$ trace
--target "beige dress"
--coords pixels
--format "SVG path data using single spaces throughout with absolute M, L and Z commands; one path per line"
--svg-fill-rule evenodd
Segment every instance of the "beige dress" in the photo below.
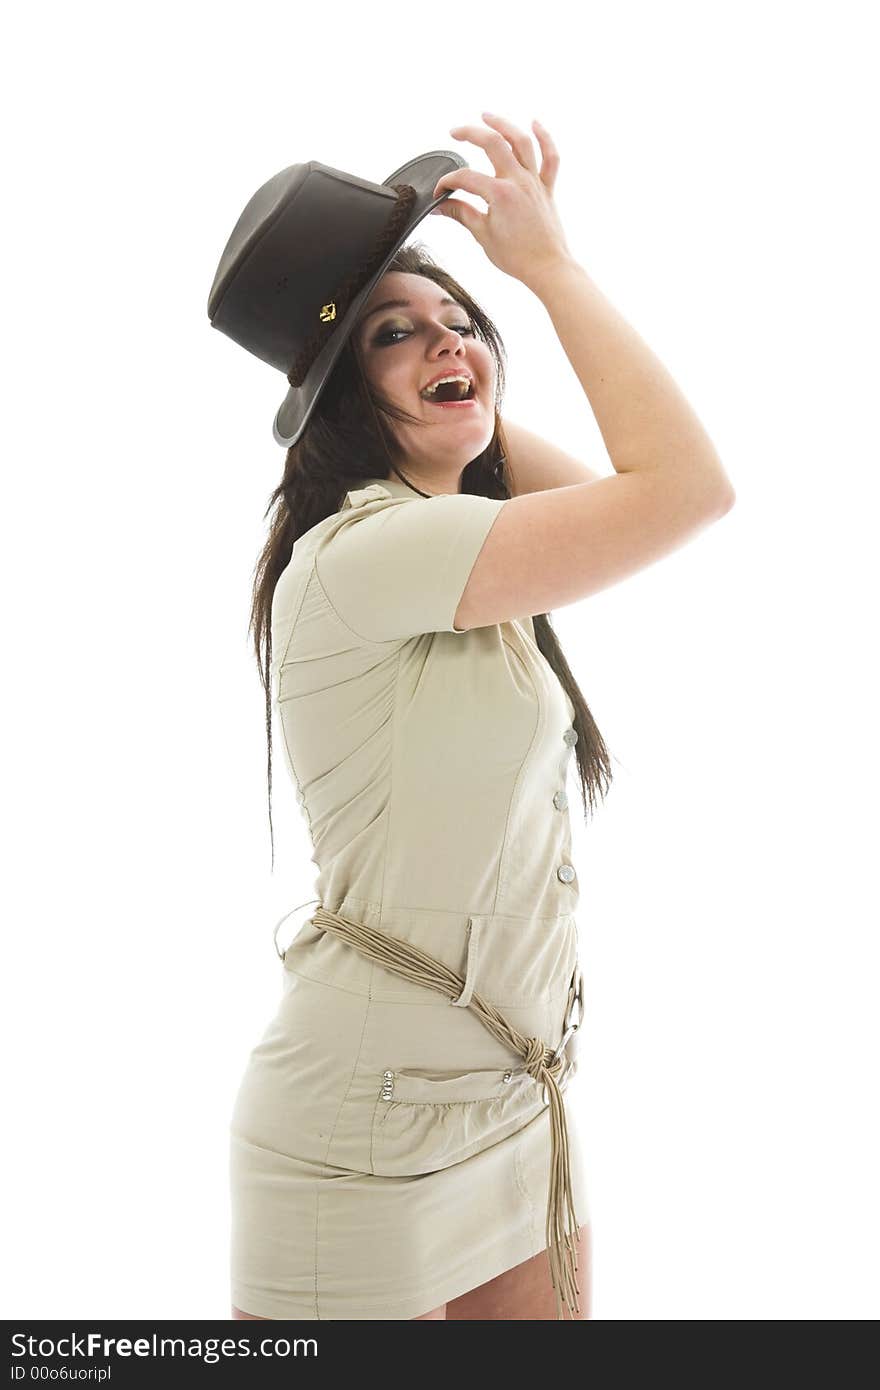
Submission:
M 315 897 L 327 908 L 416 944 L 465 978 L 462 998 L 454 1002 L 391 972 L 306 919 L 283 956 L 279 1008 L 248 1059 L 231 1118 L 231 1302 L 244 1311 L 274 1319 L 413 1319 L 544 1250 L 550 1153 L 549 1113 L 544 1089 L 528 1075 L 510 1073 L 523 1059 L 496 1040 L 466 1004 L 474 987 L 525 1034 L 560 1043 L 570 982 L 578 965 L 577 900 L 566 783 L 573 747 L 573 706 L 534 641 L 531 618 L 458 632 L 452 622 L 470 570 L 505 501 L 462 494 L 423 498 L 394 476 L 349 491 L 342 508 L 299 538 L 273 600 L 273 701 L 283 749 L 314 847 Z M 579 1226 L 589 1219 L 579 1118 L 568 1087 L 566 1105 L 572 1184 Z

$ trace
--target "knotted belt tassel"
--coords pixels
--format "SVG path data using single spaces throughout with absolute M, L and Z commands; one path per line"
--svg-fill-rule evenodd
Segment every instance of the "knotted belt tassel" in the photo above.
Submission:
M 558 1318 L 564 1319 L 563 1303 L 573 1318 L 579 1311 L 577 1274 L 577 1228 L 571 1182 L 569 1144 L 563 1098 L 558 1082 L 565 1065 L 564 1054 L 552 1061 L 554 1050 L 537 1038 L 525 1036 L 512 1026 L 494 1006 L 474 991 L 468 1005 L 497 1040 L 523 1056 L 526 1071 L 549 1092 L 551 1136 L 550 1178 L 546 1230 L 547 1247 Z M 348 943 L 368 959 L 413 982 L 456 999 L 464 988 L 465 980 L 434 957 L 403 940 L 319 907 L 312 916 L 313 923 Z

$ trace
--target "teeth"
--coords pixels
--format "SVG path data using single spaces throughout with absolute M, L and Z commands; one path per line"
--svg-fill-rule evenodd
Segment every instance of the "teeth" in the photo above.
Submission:
M 451 375 L 441 378 L 434 382 L 428 387 L 423 389 L 421 393 L 423 397 L 426 397 L 435 394 L 436 388 L 445 382 L 454 382 L 463 383 L 465 388 L 463 395 L 466 394 L 471 384 L 471 378 L 458 375 Z

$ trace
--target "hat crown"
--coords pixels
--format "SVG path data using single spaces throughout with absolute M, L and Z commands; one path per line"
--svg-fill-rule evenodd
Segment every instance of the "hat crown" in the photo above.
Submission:
M 371 183 L 315 161 L 292 166 L 271 178 L 253 195 L 238 219 L 221 257 L 207 305 L 212 324 L 267 363 L 286 372 L 299 349 L 320 325 L 325 307 L 332 302 L 337 287 L 383 227 L 397 204 L 398 194 L 388 186 Z

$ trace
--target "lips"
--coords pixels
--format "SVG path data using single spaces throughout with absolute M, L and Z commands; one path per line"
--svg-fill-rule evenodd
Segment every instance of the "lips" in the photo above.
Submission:
M 462 367 L 452 369 L 448 368 L 444 371 L 438 373 L 427 382 L 423 384 L 421 391 L 423 391 L 436 382 L 441 380 L 445 377 L 451 375 L 457 375 L 469 380 L 474 390 L 476 385 L 475 378 L 472 372 L 466 368 Z

